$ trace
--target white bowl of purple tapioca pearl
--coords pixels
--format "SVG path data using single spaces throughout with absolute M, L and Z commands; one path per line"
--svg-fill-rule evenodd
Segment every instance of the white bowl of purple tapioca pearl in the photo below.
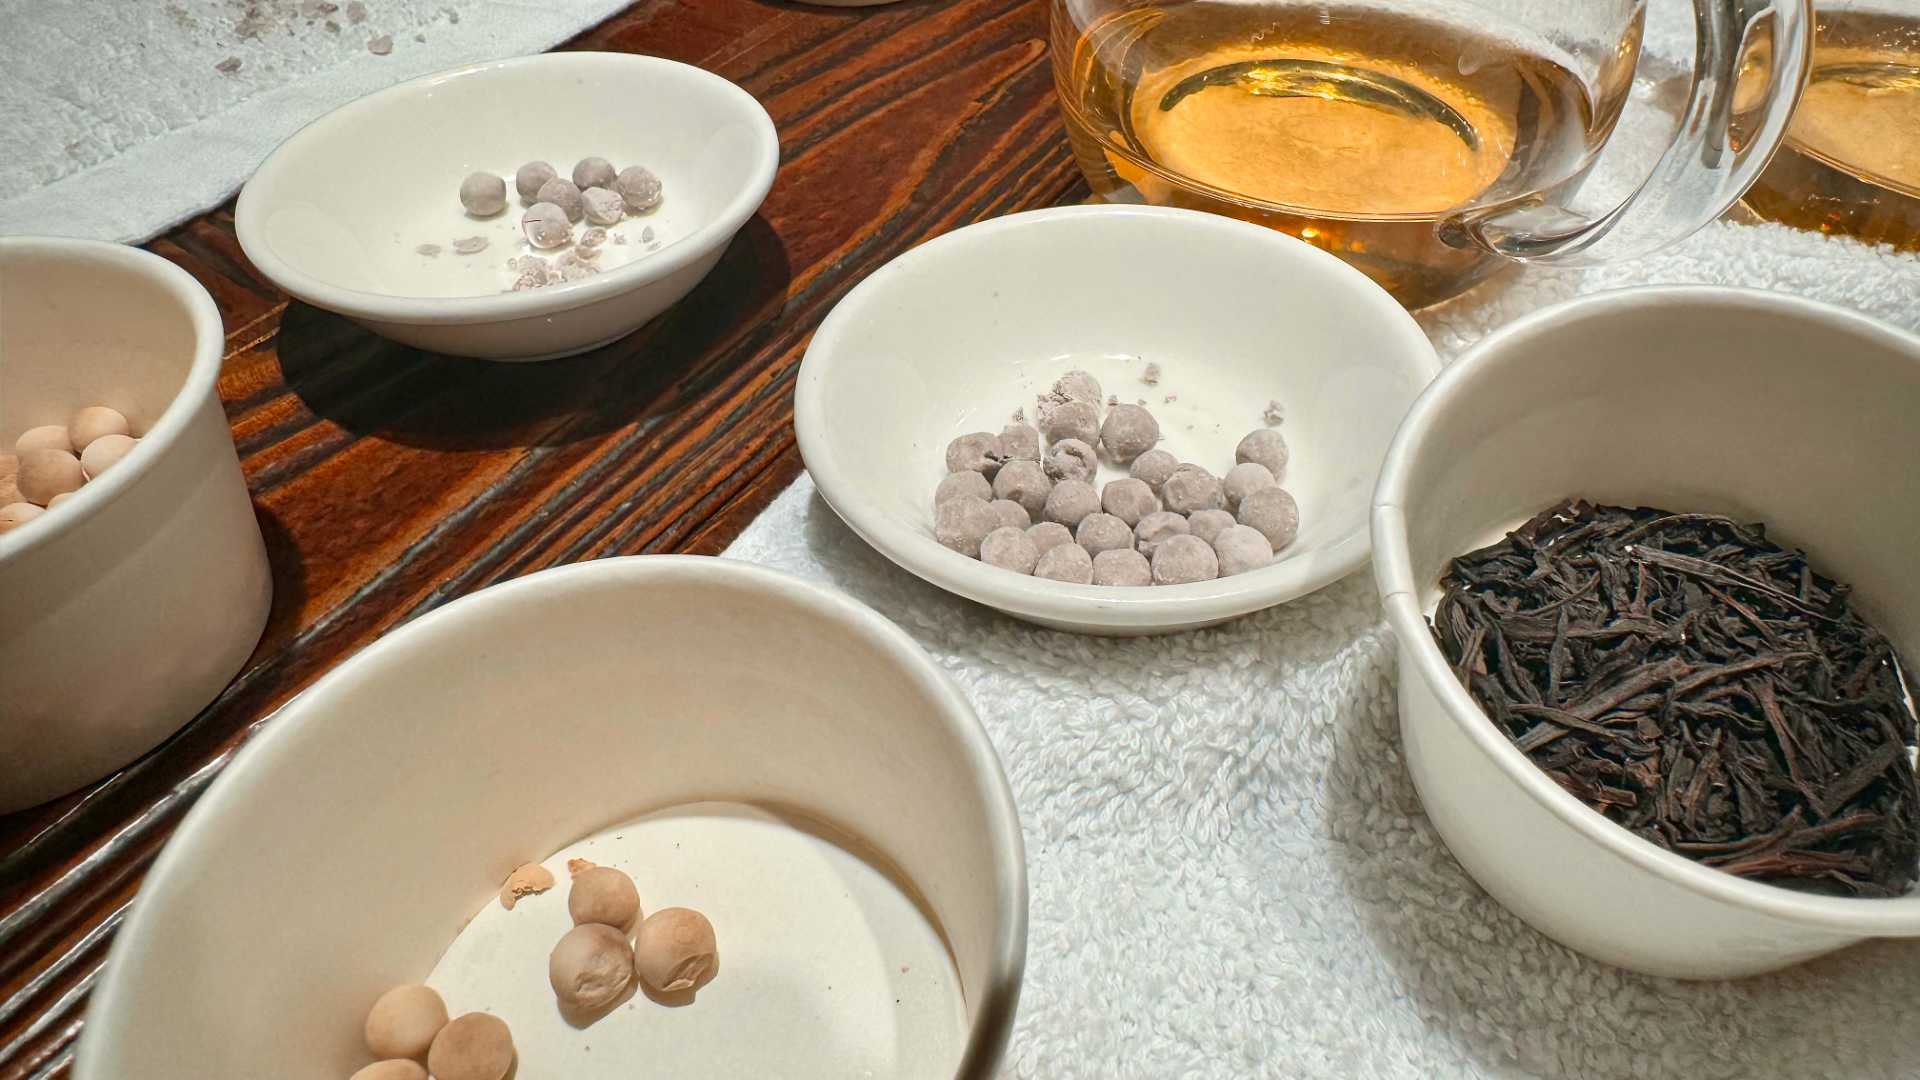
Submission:
M 765 110 L 745 91 L 713 73 L 665 59 L 625 54 L 566 52 L 483 63 L 410 81 L 350 103 L 297 132 L 270 155 L 241 192 L 235 228 L 246 255 L 276 284 L 308 304 L 344 315 L 397 342 L 448 354 L 510 360 L 541 359 L 578 353 L 623 337 L 657 316 L 701 282 L 766 196 L 779 161 L 778 136 Z M 550 203 L 520 191 L 526 165 L 548 164 L 570 215 L 539 229 Z M 625 196 L 596 210 L 590 188 Z M 538 287 L 528 287 L 534 262 L 545 264 Z
M 896 258 L 847 295 L 816 333 L 798 376 L 795 423 L 803 456 L 821 494 L 850 527 L 901 567 L 949 591 L 1041 625 L 1096 634 L 1164 633 L 1214 624 L 1305 595 L 1361 567 L 1368 556 L 1368 494 L 1397 422 L 1440 365 L 1419 327 L 1386 293 L 1338 260 L 1281 233 L 1216 216 L 1163 208 L 1095 206 L 1022 213 L 960 229 Z M 1244 525 L 1228 501 L 1226 480 L 1257 430 L 1286 445 L 1285 462 L 1267 470 L 1297 511 L 1297 529 L 1269 556 L 1242 551 L 1223 575 L 1215 546 L 1199 539 L 1178 543 L 1198 566 L 1169 567 L 1160 584 L 1094 584 L 1098 549 L 1127 548 L 1142 554 L 1152 583 L 1157 534 L 1137 531 L 1147 501 L 1136 488 L 1133 507 L 1106 506 L 1114 482 L 1132 478 L 1141 454 L 1206 472 L 1192 487 L 1156 476 L 1145 485 L 1164 511 L 1178 501 L 1189 534 L 1195 514 L 1221 499 L 1200 530 Z M 1085 512 L 1065 527 L 1088 555 L 1085 580 L 1057 554 L 1044 574 L 984 561 L 943 504 L 962 486 L 1002 516 L 987 533 L 1020 525 L 1007 502 L 1024 502 L 1028 530 Z M 1008 452 L 1033 424 L 1046 495 L 1008 483 L 999 471 L 1031 451 Z M 1101 428 L 1144 412 L 1152 417 L 1152 448 L 1103 446 Z M 1043 414 L 1077 395 L 1092 398 L 1093 440 Z M 1086 524 L 1094 514 L 1135 518 L 1130 537 L 1113 530 Z M 1057 506 L 1089 491 L 1060 485 L 1080 471 L 1098 506 Z M 975 432 L 995 437 L 973 458 L 955 440 Z M 963 475 L 976 470 L 992 498 Z

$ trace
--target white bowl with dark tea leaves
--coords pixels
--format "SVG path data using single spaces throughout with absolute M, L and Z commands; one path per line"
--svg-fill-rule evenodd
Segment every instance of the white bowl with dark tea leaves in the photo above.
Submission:
M 1742 976 L 1787 966 L 1872 937 L 1920 936 L 1920 896 L 1914 892 L 1920 837 L 1909 688 L 1896 657 L 1920 657 L 1920 576 L 1913 573 L 1912 539 L 1920 527 L 1920 339 L 1852 312 L 1775 293 L 1702 287 L 1657 287 L 1597 295 L 1541 312 L 1492 335 L 1445 372 L 1414 405 L 1393 442 L 1373 500 L 1374 565 L 1388 618 L 1400 643 L 1401 730 L 1409 769 L 1428 815 L 1459 862 L 1493 897 L 1545 934 L 1593 958 L 1646 974 L 1698 979 Z

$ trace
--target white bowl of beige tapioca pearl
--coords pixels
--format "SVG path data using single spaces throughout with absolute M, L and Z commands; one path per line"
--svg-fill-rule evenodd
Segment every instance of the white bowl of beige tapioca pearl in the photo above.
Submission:
M 423 615 L 368 646 L 286 704 L 199 799 L 146 879 L 91 998 L 74 1080 L 199 1080 L 270 1075 L 287 1080 L 343 1080 L 381 1059 L 412 1056 L 437 1025 L 484 1013 L 505 1026 L 521 1080 L 627 1080 L 640 1075 L 988 1080 L 1011 1031 L 1025 952 L 1027 891 L 1020 823 L 996 752 L 964 694 L 905 632 L 842 593 L 746 563 L 694 557 L 634 557 L 556 568 L 492 587 Z M 382 996 L 417 983 L 443 1002 L 417 1024 Z M 631 967 L 632 977 L 560 944 L 577 930 Z M 631 876 L 633 890 L 572 887 L 616 874 Z
M 11 499 L 23 482 L 31 499 L 51 507 L 30 515 L 14 502 L 0 536 L 0 611 L 7 613 L 0 651 L 0 814 L 39 803 L 99 779 L 143 754 L 188 721 L 217 695 L 250 655 L 265 625 L 272 591 L 265 547 L 215 384 L 225 349 L 221 317 L 206 290 L 172 262 L 128 246 L 65 239 L 0 237 L 0 444 L 8 461 L 24 441 L 26 471 L 0 478 Z
M 271 153 L 241 191 L 235 210 L 236 234 L 250 261 L 279 287 L 313 306 L 342 315 L 402 344 L 440 353 L 505 360 L 543 359 L 582 352 L 630 334 L 677 302 L 704 279 L 766 197 L 779 161 L 778 137 L 766 110 L 746 91 L 708 70 L 658 57 L 576 50 L 496 60 L 413 79 L 360 98 L 304 127 Z M 604 168 L 576 169 L 590 160 L 617 172 L 643 166 L 661 185 L 657 203 L 612 225 L 593 262 L 598 272 L 548 287 L 516 291 L 515 259 L 573 254 L 565 240 L 594 226 L 577 208 L 538 246 L 530 243 L 522 221 L 531 210 L 518 182 L 523 165 L 546 161 L 567 201 L 584 200 L 574 179 L 605 179 Z
M 1435 352 L 1412 318 L 1380 288 L 1338 259 L 1282 233 L 1226 218 L 1169 208 L 1086 205 L 1016 214 L 958 229 L 897 257 L 847 294 L 814 335 L 796 382 L 795 427 L 806 464 L 822 495 L 852 531 L 911 573 L 963 597 L 1045 626 L 1098 634 L 1163 633 L 1213 624 L 1303 596 L 1360 568 L 1369 554 L 1368 496 L 1398 420 L 1440 367 Z M 1246 446 L 1296 502 L 1297 534 L 1265 495 L 1253 500 L 1265 535 L 1278 542 L 1270 560 L 1244 535 L 1232 544 L 1231 570 L 1170 566 L 1148 587 L 1101 583 L 1138 580 L 1137 564 L 1113 556 L 1097 576 L 1077 559 L 1042 552 L 1031 573 L 1009 539 L 992 546 L 1010 570 L 972 556 L 980 520 L 936 520 L 936 491 L 954 471 L 978 465 L 954 440 L 971 433 L 1003 433 L 1017 410 L 1052 440 L 1038 466 L 1007 464 L 1018 476 L 995 484 L 992 496 L 1023 503 L 1035 522 L 1115 509 L 1138 520 L 1152 501 L 1129 504 L 1123 488 L 1107 508 L 1106 486 L 1131 474 L 1123 456 L 1140 451 L 1161 466 L 1195 465 L 1207 475 L 1182 474 L 1178 500 L 1189 512 L 1237 501 L 1268 481 L 1242 464 L 1241 441 L 1277 423 L 1288 457 Z M 1077 487 L 1049 511 L 1047 483 L 1091 483 L 1103 499 L 1091 507 Z M 1054 389 L 1057 381 L 1083 371 L 1089 386 Z M 1041 396 L 1067 399 L 1040 416 Z M 1095 535 L 1090 557 L 1113 542 Z

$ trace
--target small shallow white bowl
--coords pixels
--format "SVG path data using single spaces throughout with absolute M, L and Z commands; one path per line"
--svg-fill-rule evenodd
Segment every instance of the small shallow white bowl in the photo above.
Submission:
M 64 239 L 0 238 L 0 444 L 10 450 L 23 429 L 65 422 L 80 407 L 105 403 L 127 414 L 141 441 L 119 464 L 28 525 L 0 536 L 0 814 L 33 805 L 97 780 L 159 744 L 212 700 L 243 665 L 266 625 L 272 585 L 263 541 L 216 388 L 225 344 L 221 318 L 207 290 L 178 267 L 151 253 L 119 245 Z
M 254 1080 L 341 1080 L 365 1062 L 360 1021 L 387 986 L 421 979 L 515 865 L 656 809 L 713 799 L 785 806 L 866 840 L 914 885 L 945 934 L 966 1002 L 967 1052 L 951 1074 L 969 1080 L 990 1078 L 1012 1025 L 1025 955 L 1027 892 L 1020 822 L 998 757 L 963 694 L 901 630 L 843 594 L 747 564 L 689 556 L 610 559 L 536 573 L 449 604 L 376 642 L 289 703 L 196 804 L 149 874 L 92 999 L 77 1062 L 77 1080 Z M 793 1002 L 772 994 L 758 1016 L 740 1018 L 739 1040 L 778 1039 L 795 1020 Z M 800 906 L 810 898 L 773 891 L 765 903 Z M 892 1018 L 876 1015 L 869 1026 L 885 1034 Z
M 708 273 L 768 193 L 780 158 L 777 134 L 765 110 L 745 91 L 715 74 L 673 61 L 624 53 L 563 52 L 489 62 L 412 80 L 345 105 L 297 132 L 271 154 L 247 183 L 236 206 L 236 232 L 249 259 L 278 286 L 311 305 L 342 314 L 395 341 L 441 353 L 498 359 L 542 359 L 582 352 L 629 334 L 682 298 Z M 523 204 L 513 189 L 512 174 L 526 161 L 545 159 L 564 177 L 583 156 L 607 156 L 617 168 L 644 164 L 663 181 L 660 208 L 617 225 L 629 242 L 603 246 L 602 273 L 577 283 L 513 293 L 509 257 L 537 252 L 518 231 Z M 457 199 L 461 181 L 472 171 L 493 171 L 507 182 L 508 207 L 484 221 L 467 215 Z M 487 237 L 487 250 L 467 257 L 450 251 L 454 238 Z M 449 249 L 432 258 L 416 252 L 423 242 Z M 640 234 L 650 227 L 659 249 L 651 250 Z
M 1544 933 L 1595 958 L 1644 973 L 1689 978 L 1733 977 L 1779 968 L 1873 936 L 1920 936 L 1920 897 L 1864 899 L 1817 896 L 1737 878 L 1669 853 L 1604 819 L 1558 786 L 1496 729 L 1453 675 L 1427 627 L 1445 565 L 1569 495 L 1604 503 L 1723 513 L 1765 523 L 1774 540 L 1806 550 L 1822 572 L 1855 585 L 1858 608 L 1908 657 L 1920 656 L 1920 576 L 1913 572 L 1912 538 L 1920 529 L 1920 339 L 1848 311 L 1775 293 L 1702 287 L 1659 287 L 1602 294 L 1536 313 L 1490 336 L 1449 368 L 1415 404 L 1393 445 L 1374 500 L 1375 571 L 1400 651 L 1401 728 L 1409 768 L 1430 819 L 1457 858 L 1490 894 Z
M 1368 555 L 1367 498 L 1393 428 L 1439 366 L 1433 349 L 1411 317 L 1380 288 L 1338 259 L 1282 233 L 1234 220 L 1175 208 L 1080 206 L 1011 215 L 960 229 L 897 257 L 847 294 L 816 332 L 797 379 L 795 423 L 802 455 L 822 495 L 854 530 L 900 566 L 949 591 L 1047 627 L 1102 634 L 1164 633 L 1219 623 L 1314 591 L 1361 567 Z M 1032 416 L 1035 396 L 1075 366 L 1088 369 L 1125 402 L 1145 398 L 1163 429 L 1162 447 L 1219 475 L 1232 465 L 1236 442 L 1257 426 L 1269 401 L 1282 403 L 1292 458 L 1283 482 L 1300 504 L 1300 537 L 1268 568 L 1211 582 L 1129 589 L 1081 586 L 1014 574 L 949 551 L 932 537 L 932 499 L 950 439 L 975 429 L 999 432 L 1017 406 Z M 1140 381 L 1149 361 L 1162 369 L 1157 386 Z

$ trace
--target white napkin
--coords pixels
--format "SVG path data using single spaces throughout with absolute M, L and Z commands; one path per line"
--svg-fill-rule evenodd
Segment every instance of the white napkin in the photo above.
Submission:
M 1456 864 L 1423 816 L 1398 751 L 1392 636 L 1382 623 L 1371 575 L 1365 571 L 1311 596 L 1208 632 L 1116 641 L 1043 631 L 957 599 L 896 568 L 841 524 L 804 476 L 751 525 L 727 553 L 842 587 L 907 629 L 965 688 L 1000 751 L 1020 808 L 1031 880 L 1029 971 L 1006 1073 L 1021 1077 L 1568 1077 L 1911 1077 L 1920 1067 L 1911 1032 L 1920 1014 L 1920 944 L 1872 943 L 1778 974 L 1730 983 L 1692 984 L 1638 977 L 1589 961 L 1543 938 L 1483 894 Z M 1637 283 L 1709 282 L 1777 289 L 1857 308 L 1911 329 L 1920 329 L 1920 259 L 1780 228 L 1717 223 L 1674 251 L 1634 263 L 1583 273 L 1528 271 L 1423 320 L 1447 359 L 1503 321 L 1566 297 Z
M 227 199 L 275 146 L 305 124 L 357 97 L 420 75 L 479 61 L 545 50 L 627 6 L 627 0 L 364 0 L 357 6 L 340 0 L 0 0 L 0 234 L 39 234 L 140 242 Z M 374 55 L 368 43 L 381 36 L 392 39 L 389 55 Z M 238 69 L 227 74 L 218 65 L 238 60 Z

